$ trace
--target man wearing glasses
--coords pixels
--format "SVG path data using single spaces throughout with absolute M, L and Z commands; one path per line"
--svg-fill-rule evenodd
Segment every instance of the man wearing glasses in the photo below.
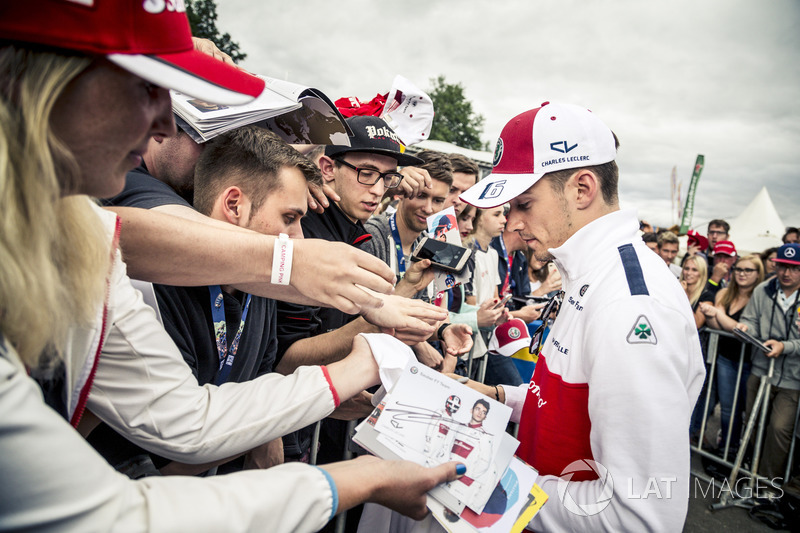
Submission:
M 766 354 L 755 349 L 752 361 L 752 371 L 747 383 L 747 408 L 748 416 L 752 409 L 762 376 L 768 375 L 771 359 L 775 361 L 772 373 L 770 395 L 771 415 L 765 438 L 759 473 L 771 479 L 784 477 L 784 470 L 792 435 L 800 390 L 800 302 L 800 244 L 791 243 L 780 246 L 775 260 L 777 275 L 756 287 L 741 317 L 742 328 L 764 342 L 772 350 Z
M 692 311 L 678 281 L 639 237 L 636 212 L 619 210 L 617 189 L 616 136 L 594 113 L 575 105 L 548 103 L 513 118 L 503 129 L 495 152 L 493 173 L 461 196 L 464 201 L 482 209 L 510 202 L 507 227 L 522 236 L 538 261 L 553 260 L 562 276 L 563 300 L 543 309 L 543 322 L 557 314 L 546 340 L 541 344 L 541 331 L 532 336 L 535 349 L 541 348 L 534 374 L 528 386 L 501 387 L 497 396 L 514 410 L 513 420 L 520 420 L 518 455 L 539 471 L 538 483 L 552 497 L 528 526 L 535 531 L 681 531 L 688 507 L 690 459 L 688 440 L 689 419 L 704 379 L 703 360 Z M 493 398 L 495 387 L 475 386 Z

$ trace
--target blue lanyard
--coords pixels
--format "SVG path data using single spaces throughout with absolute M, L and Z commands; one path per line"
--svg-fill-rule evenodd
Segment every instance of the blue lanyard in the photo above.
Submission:
M 241 318 L 238 330 L 229 348 L 227 345 L 227 326 L 223 301 L 223 295 L 220 285 L 209 286 L 211 310 L 213 326 L 219 360 L 219 367 L 214 381 L 216 385 L 220 385 L 226 382 L 230 374 L 235 357 L 238 351 L 239 341 L 244 328 L 245 323 L 251 300 L 251 295 L 248 294 Z
M 502 234 L 499 237 L 500 245 L 505 259 L 507 260 L 507 270 L 504 282 L 502 287 L 501 296 L 502 296 L 509 292 L 514 285 L 513 280 L 510 286 L 509 285 L 510 275 L 512 266 L 513 258 L 512 256 L 508 254 L 507 250 Z
M 393 239 L 395 244 L 395 249 L 397 258 L 398 272 L 401 278 L 402 278 L 405 272 L 405 262 L 401 239 L 399 233 L 395 218 L 397 213 L 393 213 L 389 218 L 389 221 Z

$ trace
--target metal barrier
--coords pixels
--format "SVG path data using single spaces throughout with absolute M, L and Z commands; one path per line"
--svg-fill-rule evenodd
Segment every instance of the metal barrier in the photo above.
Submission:
M 769 485 L 778 490 L 789 480 L 798 432 L 798 418 L 800 414 L 800 401 L 795 414 L 795 423 L 783 478 L 783 483 L 778 483 L 758 473 L 762 450 L 763 437 L 768 422 L 771 385 L 770 380 L 773 375 L 775 359 L 771 359 L 767 375 L 761 377 L 759 387 L 743 433 L 736 457 L 731 460 L 729 456 L 741 381 L 747 346 L 743 344 L 740 352 L 730 418 L 728 425 L 722 456 L 703 449 L 709 412 L 714 410 L 711 397 L 716 377 L 719 337 L 737 338 L 731 334 L 723 331 L 704 328 L 700 331 L 709 334 L 706 362 L 708 371 L 702 415 L 702 422 L 697 445 L 690 445 L 692 453 L 729 468 L 728 487 L 736 490 L 721 491 L 717 502 L 710 505 L 711 510 L 739 507 L 749 508 L 755 505 L 758 488 Z M 742 472 L 749 477 L 748 496 L 742 498 L 738 493 L 737 479 Z M 754 430 L 755 440 L 750 468 L 745 468 L 743 461 Z M 710 483 L 713 479 L 702 472 L 693 470 L 692 476 Z

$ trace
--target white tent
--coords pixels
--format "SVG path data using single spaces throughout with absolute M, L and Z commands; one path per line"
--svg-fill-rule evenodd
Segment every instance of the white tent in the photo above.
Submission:
M 748 253 L 759 253 L 768 248 L 782 245 L 781 240 L 785 227 L 774 206 L 766 187 L 762 187 L 760 191 L 736 219 L 731 220 L 730 239 L 735 245 L 740 256 Z

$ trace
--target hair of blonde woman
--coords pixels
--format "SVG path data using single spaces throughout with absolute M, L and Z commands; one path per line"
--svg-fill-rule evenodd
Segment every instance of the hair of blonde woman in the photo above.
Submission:
M 82 196 L 61 198 L 61 191 L 72 189 L 78 178 L 78 167 L 65 144 L 55 137 L 49 123 L 54 104 L 70 82 L 91 63 L 89 58 L 12 46 L 0 47 L 0 330 L 29 368 L 52 368 L 59 358 L 67 340 L 69 328 L 74 325 L 88 325 L 95 317 L 103 297 L 110 256 L 107 237 L 87 198 Z
M 719 304 L 727 310 L 732 303 L 737 299 L 741 291 L 741 287 L 738 283 L 736 276 L 733 275 L 728 286 L 725 291 L 721 296 Z M 752 255 L 743 256 L 737 259 L 733 268 L 736 268 L 741 262 L 746 261 L 752 262 L 756 266 L 757 272 L 757 280 L 753 287 L 763 282 L 765 275 L 764 266 L 758 254 L 750 254 Z
M 705 260 L 701 257 L 695 255 L 688 257 L 684 263 L 684 267 L 688 262 L 693 262 L 697 268 L 700 274 L 698 281 L 689 295 L 688 293 L 689 300 L 692 307 L 699 301 L 699 299 L 703 292 L 708 279 L 708 268 Z M 680 281 L 684 281 L 683 269 L 680 276 Z

